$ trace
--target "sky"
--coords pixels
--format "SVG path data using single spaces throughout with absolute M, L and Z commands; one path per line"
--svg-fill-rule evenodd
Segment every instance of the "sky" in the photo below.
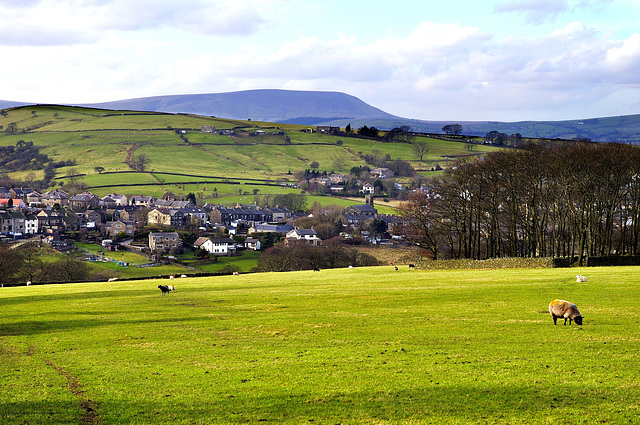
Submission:
M 393 0 L 178 0 L 0 0 L 0 100 L 64 104 L 95 103 L 150 96 L 227 92 L 252 89 L 276 89 L 345 92 L 391 114 L 420 120 L 484 121 L 557 120 L 640 114 L 640 0 Z

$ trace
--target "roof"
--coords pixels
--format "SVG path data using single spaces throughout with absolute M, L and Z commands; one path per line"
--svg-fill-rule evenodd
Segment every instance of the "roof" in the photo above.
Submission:
M 204 244 L 210 238 L 204 237 L 198 237 L 194 243 L 194 246 L 200 246 Z

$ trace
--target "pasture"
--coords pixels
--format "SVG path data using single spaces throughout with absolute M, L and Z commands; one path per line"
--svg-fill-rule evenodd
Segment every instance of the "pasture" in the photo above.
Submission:
M 169 280 L 136 281 L 0 288 L 0 416 L 4 424 L 40 423 L 149 424 L 235 424 L 239 423 L 398 424 L 519 423 L 540 424 L 637 423 L 640 363 L 640 279 L 634 267 L 460 271 L 409 271 L 405 265 L 397 272 L 385 267 L 175 279 L 176 291 L 163 297 L 157 287 Z M 585 317 L 584 326 L 554 326 L 546 306 L 555 297 L 575 302 Z M 575 283 L 576 273 L 587 275 L 589 283 Z

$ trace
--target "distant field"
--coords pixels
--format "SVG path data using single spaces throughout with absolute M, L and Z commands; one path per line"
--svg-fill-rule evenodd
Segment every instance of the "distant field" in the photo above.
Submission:
M 640 281 L 635 267 L 435 272 L 395 270 L 385 267 L 177 279 L 175 292 L 163 298 L 156 286 L 169 280 L 115 282 L 0 288 L 0 381 L 0 415 L 3 424 L 45 423 L 50 424 L 94 423 L 107 424 L 153 423 L 198 424 L 276 423 L 283 424 L 419 424 L 502 423 L 553 424 L 636 423 L 640 413 L 638 401 Z M 554 297 L 574 301 L 585 317 L 584 326 L 554 326 L 546 307 Z M 575 283 L 577 271 L 589 277 L 589 283 Z
M 466 143 L 419 138 L 415 141 L 427 142 L 431 147 L 423 162 L 417 160 L 410 143 L 385 143 L 373 140 L 299 132 L 308 126 L 284 125 L 193 116 L 50 106 L 35 106 L 7 110 L 7 117 L 0 116 L 0 124 L 5 130 L 11 122 L 17 124 L 19 131 L 15 136 L 0 130 L 0 146 L 14 145 L 20 140 L 31 141 L 55 161 L 76 160 L 76 166 L 57 168 L 57 176 L 64 179 L 71 171 L 87 175 L 81 179 L 88 187 L 152 182 L 154 178 L 143 174 L 116 175 L 110 174 L 97 174 L 94 167 L 101 167 L 108 171 L 126 171 L 131 169 L 125 162 L 128 156 L 146 154 L 151 160 L 146 170 L 156 172 L 193 174 L 234 179 L 291 180 L 295 172 L 310 169 L 313 162 L 319 162 L 318 171 L 348 173 L 352 167 L 367 165 L 358 155 L 375 153 L 395 159 L 407 160 L 424 175 L 430 175 L 430 170 L 438 165 L 445 167 L 459 156 L 478 155 L 497 149 L 475 144 L 473 152 L 468 152 Z M 105 193 L 116 191 L 129 195 L 145 193 L 155 196 L 167 190 L 145 186 L 115 188 Z M 214 126 L 219 129 L 241 128 L 244 132 L 233 137 L 200 133 L 202 125 Z M 260 129 L 269 133 L 284 131 L 286 135 L 248 135 Z M 173 192 L 182 197 L 194 190 L 174 188 Z M 29 170 L 9 174 L 13 177 L 24 179 Z M 278 193 L 271 189 L 260 189 L 261 193 Z M 165 182 L 186 181 L 164 177 Z M 36 178 L 42 178 L 42 171 L 35 171 Z M 185 132 L 177 135 L 176 129 Z M 255 187 L 246 190 L 251 193 Z

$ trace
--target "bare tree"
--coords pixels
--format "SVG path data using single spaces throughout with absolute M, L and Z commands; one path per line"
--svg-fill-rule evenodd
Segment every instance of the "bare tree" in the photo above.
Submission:
M 412 145 L 412 147 L 413 151 L 419 159 L 421 161 L 423 161 L 425 156 L 427 155 L 430 149 L 430 145 L 428 143 L 424 142 L 417 142 Z

